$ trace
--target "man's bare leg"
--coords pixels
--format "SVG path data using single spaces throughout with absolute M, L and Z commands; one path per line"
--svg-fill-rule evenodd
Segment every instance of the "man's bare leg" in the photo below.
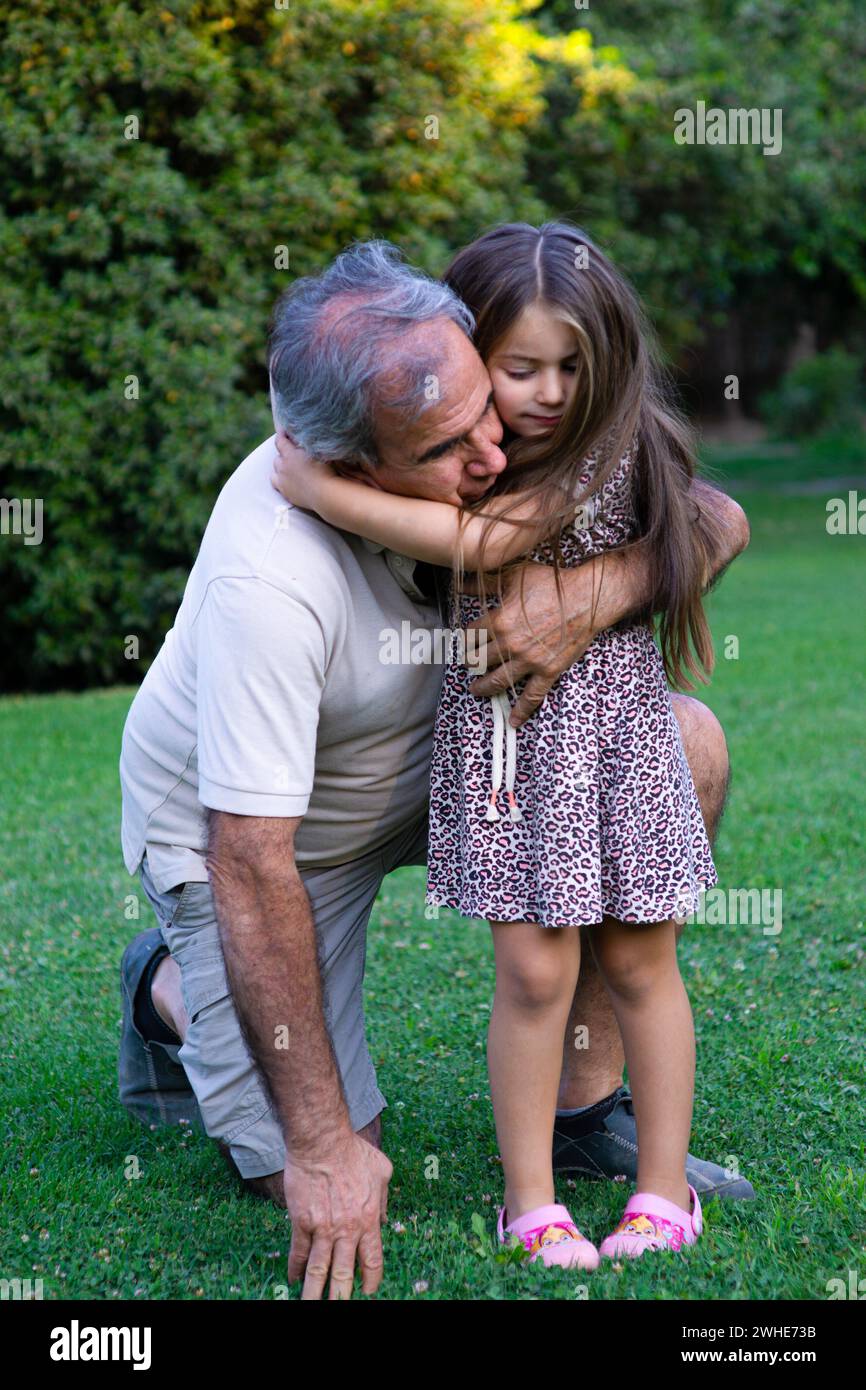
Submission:
M 619 1031 L 606 989 L 584 934 L 580 973 L 564 1039 L 562 1074 L 557 1105 L 560 1110 L 583 1108 L 609 1096 L 623 1084 L 624 1055 Z M 724 807 L 729 777 L 729 763 L 724 733 L 719 722 L 709 708 L 692 697 L 673 693 L 672 700 L 710 843 L 714 841 Z M 586 1028 L 587 1048 L 575 1048 L 577 1028 Z
M 181 1040 L 185 1039 L 189 1026 L 189 1017 L 182 996 L 180 969 L 172 955 L 165 955 L 156 968 L 151 984 L 151 998 L 155 1009 L 164 1023 L 176 1033 Z
M 180 969 L 173 957 L 166 955 L 155 970 L 151 986 L 151 996 L 155 1009 L 163 1021 L 170 1028 L 183 1040 L 189 1027 L 189 1019 L 182 994 Z M 251 1179 L 243 1179 L 245 1188 L 285 1209 L 286 1204 L 283 1188 L 282 1171 Z M 378 1114 L 370 1123 L 357 1132 L 375 1147 L 381 1149 L 381 1118 Z M 239 1176 L 228 1146 L 221 1141 L 217 1141 L 218 1148 L 229 1167 Z

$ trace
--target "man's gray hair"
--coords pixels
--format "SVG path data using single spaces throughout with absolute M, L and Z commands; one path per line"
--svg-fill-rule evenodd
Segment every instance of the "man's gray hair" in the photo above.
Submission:
M 449 319 L 470 337 L 475 327 L 474 316 L 450 288 L 407 264 L 398 248 L 383 239 L 350 245 L 322 274 L 296 279 L 279 298 L 271 320 L 268 357 L 274 418 L 306 452 L 318 457 L 376 464 L 375 414 L 382 407 L 416 416 L 438 398 L 438 372 L 444 352 L 434 332 L 428 344 L 411 333 L 417 326 L 439 319 Z

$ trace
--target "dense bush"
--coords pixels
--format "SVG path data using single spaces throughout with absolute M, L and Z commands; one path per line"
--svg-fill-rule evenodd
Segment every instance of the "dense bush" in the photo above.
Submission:
M 6 347 L 0 367 L 0 496 L 44 499 L 44 542 L 29 546 L 13 534 L 0 535 L 0 600 L 4 614 L 3 688 L 131 680 L 150 662 L 173 616 L 217 489 L 240 460 L 270 430 L 263 365 L 267 313 L 290 276 L 318 268 L 354 237 L 386 236 L 433 270 L 442 266 L 451 248 L 513 211 L 537 215 L 541 208 L 522 192 L 523 128 L 538 114 L 537 84 L 528 54 L 508 39 L 513 6 L 492 0 L 429 0 L 422 8 L 408 0 L 294 0 L 283 10 L 257 0 L 176 0 L 117 4 L 115 0 L 28 1 L 0 13 L 0 107 L 4 160 L 0 183 L 0 307 Z M 140 662 L 125 660 L 128 635 L 139 639 Z M 427 116 L 438 118 L 438 139 L 425 138 Z
M 265 395 L 264 342 L 269 307 L 291 276 L 318 268 L 355 237 L 388 236 L 431 272 L 439 272 L 452 250 L 500 219 L 565 214 L 582 221 L 637 282 L 674 355 L 694 354 L 707 326 L 739 317 L 738 354 L 782 352 L 801 319 L 814 324 L 819 347 L 862 337 L 866 296 L 863 205 L 866 182 L 866 112 L 861 95 L 866 36 L 857 1 L 629 0 L 577 10 L 570 0 L 178 0 L 28 0 L 0 8 L 0 304 L 6 349 L 0 362 L 0 498 L 43 499 L 44 541 L 0 533 L 0 689 L 131 680 L 151 661 L 174 614 L 216 491 L 237 463 L 271 428 Z M 784 152 L 768 159 L 753 147 L 678 146 L 672 136 L 674 111 L 701 99 L 724 106 L 783 107 Z
M 862 97 L 866 39 L 862 0 L 815 0 L 804 6 L 781 0 L 627 0 L 577 9 L 571 0 L 546 0 L 536 20 L 552 34 L 568 34 L 585 59 L 573 72 L 558 64 L 550 65 L 545 122 L 532 164 L 537 190 L 550 206 L 573 209 L 620 260 L 651 306 L 670 352 L 681 352 L 737 307 L 744 321 L 743 350 L 778 317 L 777 338 L 792 340 L 798 322 L 809 320 L 818 328 L 819 346 L 862 325 L 866 300 L 866 107 Z M 678 108 L 694 109 L 700 99 L 709 107 L 781 110 L 782 149 L 767 157 L 755 145 L 676 144 L 673 119 Z
M 838 434 L 856 430 L 863 423 L 864 401 L 862 364 L 856 356 L 837 347 L 802 361 L 785 374 L 774 391 L 764 394 L 761 403 L 761 413 L 774 435 L 779 438 L 816 435 L 831 432 Z

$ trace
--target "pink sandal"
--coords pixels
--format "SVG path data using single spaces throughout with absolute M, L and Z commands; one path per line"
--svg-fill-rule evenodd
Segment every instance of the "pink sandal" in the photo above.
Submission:
M 601 1257 L 618 1257 L 637 1258 L 647 1250 L 665 1249 L 678 1252 L 682 1246 L 695 1244 L 703 1225 L 700 1201 L 694 1188 L 688 1185 L 693 1210 L 690 1214 L 667 1200 L 650 1192 L 639 1192 L 632 1195 L 628 1201 L 622 1218 L 615 1231 L 604 1240 L 599 1248 Z
M 588 1270 L 597 1269 L 600 1254 L 591 1242 L 581 1234 L 573 1222 L 567 1208 L 556 1203 L 532 1209 L 504 1228 L 505 1207 L 499 1209 L 497 1234 L 500 1244 L 508 1244 L 510 1236 L 517 1235 L 530 1253 L 530 1262 L 540 1259 L 546 1266 L 576 1267 Z

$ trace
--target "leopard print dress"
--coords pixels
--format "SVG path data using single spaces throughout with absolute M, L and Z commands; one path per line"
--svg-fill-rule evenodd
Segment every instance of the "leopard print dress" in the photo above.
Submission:
M 599 924 L 606 915 L 628 923 L 653 923 L 687 915 L 697 907 L 699 890 L 713 886 L 718 880 L 658 649 L 649 626 L 627 620 L 598 634 L 581 659 L 561 674 L 538 710 L 516 733 L 516 760 L 512 775 L 516 819 L 510 818 L 504 792 L 491 797 L 495 741 L 503 732 L 494 725 L 494 702 L 469 694 L 470 671 L 456 659 L 446 664 L 436 721 L 432 756 L 427 899 L 429 913 L 444 905 L 467 916 L 553 927 Z M 633 454 L 631 450 L 560 538 L 563 564 L 573 565 L 631 538 L 635 524 L 631 488 Z M 452 629 L 480 615 L 478 598 L 451 595 Z M 533 553 L 534 560 L 551 563 L 550 547 L 542 544 Z M 587 484 L 596 460 L 587 458 L 579 485 Z M 491 798 L 503 814 L 488 820 Z

